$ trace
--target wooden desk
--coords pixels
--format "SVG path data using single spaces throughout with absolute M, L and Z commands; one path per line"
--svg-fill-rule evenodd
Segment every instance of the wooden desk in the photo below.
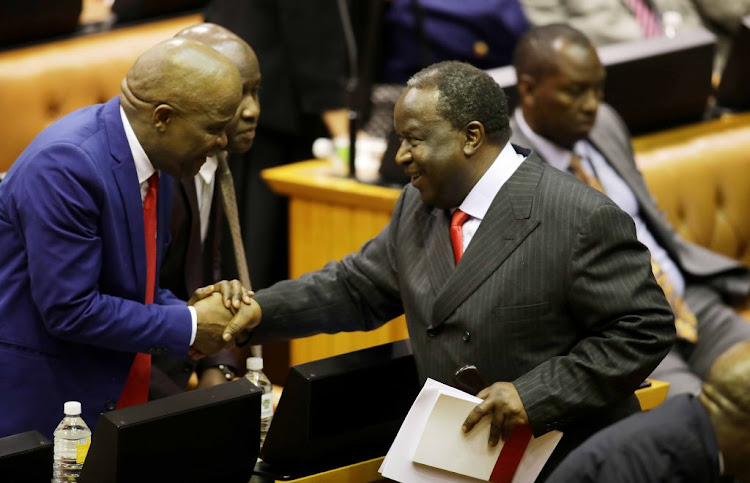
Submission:
M 333 483 L 372 482 L 387 481 L 377 472 L 384 459 L 383 456 L 332 470 L 284 482 L 278 479 L 275 483 Z
M 264 170 L 261 175 L 275 193 L 289 197 L 290 278 L 297 278 L 304 273 L 321 268 L 329 261 L 336 260 L 360 248 L 362 244 L 375 236 L 387 224 L 400 191 L 394 189 L 360 183 L 336 172 L 328 161 L 305 161 Z M 407 338 L 408 334 L 404 317 L 399 318 L 374 331 L 366 333 L 360 332 L 331 335 L 321 335 L 290 341 L 290 366 Z

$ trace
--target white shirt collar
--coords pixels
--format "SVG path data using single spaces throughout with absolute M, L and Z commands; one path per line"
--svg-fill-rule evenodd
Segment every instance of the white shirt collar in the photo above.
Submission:
M 489 168 L 475 185 L 459 207 L 462 211 L 477 219 L 482 220 L 487 212 L 492 202 L 503 185 L 512 175 L 521 164 L 525 158 L 523 155 L 517 153 L 509 141 L 503 148 L 497 157 Z
M 153 166 L 143 148 L 137 138 L 129 122 L 122 106 L 120 106 L 120 113 L 126 136 L 135 165 L 139 184 L 143 184 L 156 171 Z
M 573 154 L 573 152 L 567 149 L 561 147 L 549 140 L 535 133 L 525 120 L 521 109 L 515 109 L 514 116 L 516 121 L 522 134 L 527 138 L 541 157 L 554 167 L 563 171 L 567 171 Z M 583 142 L 578 141 L 577 145 Z
M 197 176 L 200 176 L 205 184 L 208 185 L 212 184 L 217 170 L 218 164 L 218 160 L 216 155 L 208 157 L 206 161 L 201 167 Z

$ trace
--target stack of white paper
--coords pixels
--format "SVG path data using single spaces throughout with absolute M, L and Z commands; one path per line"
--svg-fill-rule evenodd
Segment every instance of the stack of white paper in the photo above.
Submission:
M 401 482 L 473 482 L 477 479 L 488 481 L 503 447 L 502 441 L 495 447 L 487 446 L 490 420 L 487 416 L 467 434 L 460 431 L 463 421 L 480 399 L 459 390 L 433 380 L 428 379 L 409 412 L 379 470 L 384 477 Z M 553 431 L 539 438 L 532 438 L 521 459 L 512 481 L 516 483 L 533 482 L 563 435 L 559 431 Z

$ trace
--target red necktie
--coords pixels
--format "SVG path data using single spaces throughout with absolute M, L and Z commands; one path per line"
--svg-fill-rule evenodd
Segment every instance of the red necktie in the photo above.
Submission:
M 453 249 L 455 264 L 458 264 L 462 256 L 463 250 L 463 244 L 462 225 L 466 222 L 469 217 L 469 215 L 457 208 L 452 215 L 450 229 L 451 241 Z
M 645 38 L 660 36 L 662 31 L 659 19 L 655 12 L 648 5 L 645 0 L 626 0 L 625 2 L 631 10 L 633 14 L 640 26 Z
M 157 221 L 157 203 L 159 175 L 155 172 L 148 180 L 148 188 L 143 203 L 143 207 L 146 259 L 146 281 L 145 304 L 152 304 L 154 299 L 156 268 L 157 235 L 156 231 Z M 118 408 L 126 407 L 147 402 L 149 387 L 151 363 L 151 354 L 137 353 L 131 366 L 127 380 L 118 404 Z

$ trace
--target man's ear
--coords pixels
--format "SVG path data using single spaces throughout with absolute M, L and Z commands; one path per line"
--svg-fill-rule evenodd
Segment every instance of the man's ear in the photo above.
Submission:
M 464 130 L 465 137 L 465 141 L 463 149 L 465 155 L 470 156 L 475 153 L 484 140 L 485 136 L 485 132 L 483 124 L 478 121 L 471 121 L 466 126 Z
M 175 114 L 173 108 L 167 104 L 160 104 L 152 111 L 152 117 L 153 123 L 157 130 L 162 133 L 167 130 L 167 126 L 172 118 Z
M 517 80 L 517 88 L 520 104 L 525 105 L 533 104 L 534 94 L 537 84 L 535 78 L 528 74 L 521 74 Z

